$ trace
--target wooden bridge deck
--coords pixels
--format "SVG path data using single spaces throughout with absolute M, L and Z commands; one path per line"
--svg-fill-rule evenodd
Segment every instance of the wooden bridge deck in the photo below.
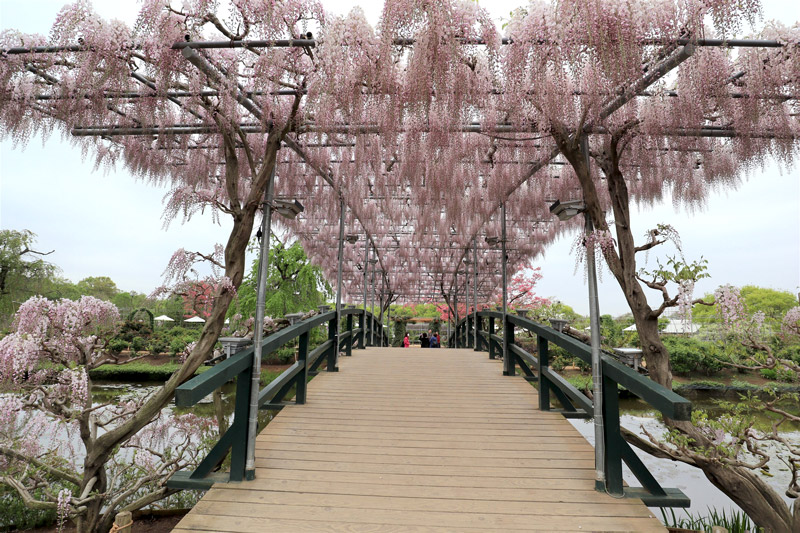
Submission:
M 257 479 L 248 483 L 216 484 L 178 525 L 175 531 L 274 532 L 419 532 L 561 530 L 584 531 L 666 531 L 639 500 L 615 499 L 594 490 L 594 457 L 592 448 L 560 414 L 537 411 L 537 391 L 522 379 L 503 377 L 500 363 L 472 350 L 372 348 L 354 351 L 351 358 L 340 357 L 340 373 L 321 373 L 309 383 L 307 405 L 285 407 L 257 439 Z

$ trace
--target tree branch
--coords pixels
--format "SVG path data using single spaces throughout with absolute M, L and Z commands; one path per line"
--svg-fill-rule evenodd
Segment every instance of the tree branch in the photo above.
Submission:
M 79 487 L 82 481 L 83 480 L 77 476 L 51 466 L 38 459 L 23 454 L 5 446 L 0 446 L 0 454 L 32 465 L 43 470 L 48 473 L 48 474 L 69 482 Z

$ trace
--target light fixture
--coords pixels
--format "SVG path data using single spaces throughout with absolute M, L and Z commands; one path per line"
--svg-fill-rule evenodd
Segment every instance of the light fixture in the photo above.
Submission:
M 568 220 L 585 210 L 585 204 L 580 200 L 571 200 L 563 202 L 556 200 L 549 208 L 550 212 L 558 217 L 559 220 L 564 221 Z
M 353 244 L 357 242 L 359 237 L 358 234 L 347 234 L 345 238 L 346 242 L 350 243 L 348 244 Z
M 588 252 L 586 256 L 587 275 L 589 292 L 590 337 L 591 351 L 592 384 L 595 444 L 595 486 L 599 489 L 607 487 L 604 458 L 605 454 L 603 406 L 604 402 L 602 385 L 603 381 L 600 353 L 600 323 L 595 260 L 594 253 Z M 580 200 L 570 200 L 563 202 L 556 200 L 549 208 L 550 212 L 558 217 L 559 221 L 566 221 L 581 213 L 586 213 L 584 231 L 587 236 L 594 230 L 593 223 L 584 202 Z M 551 321 L 552 326 L 560 332 L 564 326 Z
M 378 259 L 376 258 L 372 258 L 369 260 L 370 264 L 374 264 L 373 265 L 377 263 L 378 261 Z
M 501 240 L 499 237 L 495 236 L 488 236 L 485 238 L 485 242 L 490 246 L 496 246 Z
M 305 313 L 299 312 L 296 313 L 287 314 L 283 317 L 287 319 L 288 319 L 290 323 L 290 325 L 294 325 L 297 321 L 302 319 Z
M 304 211 L 304 206 L 297 200 L 277 199 L 273 201 L 273 207 L 276 212 L 285 218 L 292 219 L 296 218 L 298 214 Z

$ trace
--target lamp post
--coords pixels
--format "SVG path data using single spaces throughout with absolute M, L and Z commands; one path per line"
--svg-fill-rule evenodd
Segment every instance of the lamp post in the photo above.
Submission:
M 503 350 L 504 366 L 506 370 L 505 375 L 514 375 L 515 371 L 515 366 L 512 362 L 513 355 L 509 353 L 508 343 L 509 341 L 507 313 L 507 259 L 506 242 L 507 238 L 506 225 L 506 204 L 504 201 L 501 205 L 501 234 L 502 294 L 503 332 Z
M 363 348 L 366 344 L 366 330 L 367 324 L 366 320 L 367 302 L 367 290 L 368 274 L 370 254 L 370 242 L 368 236 L 365 236 L 365 243 L 364 266 L 364 275 L 363 286 L 364 290 L 363 294 L 364 310 L 363 321 L 361 335 L 361 342 L 360 346 Z
M 502 355 L 504 363 L 504 375 L 514 375 L 515 365 L 510 364 L 511 360 L 511 356 L 508 352 L 508 335 L 506 334 L 507 322 L 507 280 L 506 223 L 506 205 L 503 201 L 501 204 L 501 236 L 487 236 L 484 241 L 490 246 L 495 246 L 499 243 L 501 246 L 501 268 L 502 290 L 502 303 L 503 325 L 503 350 Z
M 380 294 L 378 299 L 380 308 L 378 321 L 381 328 L 380 332 L 379 337 L 380 346 L 383 347 L 383 319 L 384 305 L 386 273 L 382 271 L 381 274 L 381 289 Z
M 336 363 L 333 368 L 338 367 L 338 361 L 341 331 L 341 313 L 342 271 L 343 255 L 344 239 L 344 232 L 345 202 L 343 196 L 340 196 L 340 216 L 339 227 L 338 250 L 337 273 L 336 312 L 336 317 L 335 336 L 336 342 L 334 348 L 334 360 Z
M 375 281 L 376 271 L 375 266 L 378 261 L 377 257 L 375 258 L 371 258 L 369 262 L 372 266 L 371 271 L 370 294 L 370 311 L 372 314 L 370 330 L 370 346 L 374 346 L 374 333 L 375 326 L 374 315 L 375 289 Z M 375 250 L 376 254 L 377 256 L 377 250 Z
M 254 346 L 248 419 L 248 438 L 246 450 L 245 475 L 247 480 L 255 479 L 255 441 L 258 430 L 258 401 L 260 390 L 263 326 L 265 313 L 266 283 L 268 274 L 269 246 L 269 237 L 271 233 L 271 214 L 273 209 L 283 216 L 294 219 L 304 209 L 298 200 L 277 200 L 273 202 L 273 192 L 275 176 L 274 167 L 266 186 L 261 229 L 261 244 L 259 256 L 259 270 L 257 278 L 257 297 L 254 336 L 253 340 Z
M 593 251 L 587 251 L 587 274 L 589 289 L 589 298 L 591 359 L 593 388 L 593 396 L 595 447 L 595 476 L 596 490 L 606 490 L 605 461 L 604 423 L 603 416 L 602 366 L 600 359 L 600 339 L 599 310 L 595 258 Z M 562 221 L 568 220 L 580 213 L 584 213 L 585 223 L 585 233 L 588 238 L 593 230 L 592 220 L 583 201 L 576 200 L 561 202 L 557 201 L 551 205 L 550 211 Z
M 473 239 L 473 261 L 474 267 L 473 271 L 474 275 L 473 292 L 474 299 L 473 304 L 473 310 L 474 316 L 473 320 L 474 334 L 474 350 L 478 351 L 479 347 L 478 342 L 477 310 L 478 300 L 477 294 L 478 278 L 477 244 L 476 239 Z

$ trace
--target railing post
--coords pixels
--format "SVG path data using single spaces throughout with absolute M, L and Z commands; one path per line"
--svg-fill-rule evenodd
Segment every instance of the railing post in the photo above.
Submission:
M 505 348 L 504 361 L 504 370 L 503 375 L 508 376 L 514 376 L 516 373 L 516 355 L 510 348 L 514 341 L 514 324 L 508 319 L 508 315 L 504 315 L 504 344 Z
M 365 310 L 365 332 L 364 330 L 365 338 L 365 346 L 370 347 L 372 346 L 371 341 L 371 333 L 369 336 L 367 332 L 371 332 L 371 316 Z
M 327 359 L 326 368 L 328 372 L 334 372 L 338 371 L 337 364 L 338 348 L 337 344 L 338 342 L 337 329 L 338 325 L 335 317 L 329 322 L 328 331 L 328 340 L 332 342 L 332 344 L 327 353 Z
M 230 481 L 243 481 L 245 477 L 245 471 L 247 448 L 248 421 L 251 385 L 253 373 L 253 366 L 251 365 L 238 375 L 236 381 L 236 389 L 234 419 L 231 428 L 233 443 L 231 450 L 231 460 Z M 251 476 L 255 476 L 254 470 Z
M 346 345 L 346 356 L 352 356 L 352 350 L 355 340 L 353 337 L 353 317 L 351 313 L 346 316 L 346 328 L 349 333 L 348 337 L 348 341 Z
M 358 349 L 365 349 L 366 323 L 366 310 L 359 314 L 359 328 L 362 330 L 358 337 Z
M 299 336 L 298 343 L 298 362 L 302 364 L 302 369 L 296 378 L 296 404 L 305 404 L 306 400 L 306 394 L 308 370 L 307 359 L 309 339 L 309 333 L 305 332 Z M 338 353 L 338 347 L 334 345 L 334 353 Z
M 474 351 L 480 351 L 481 347 L 482 339 L 480 333 L 482 330 L 483 317 L 477 316 L 476 313 L 475 332 L 475 344 Z
M 616 382 L 603 375 L 602 385 L 603 391 L 604 439 L 606 487 L 596 486 L 597 490 L 606 491 L 613 496 L 622 496 L 624 493 L 622 473 L 622 449 L 616 439 L 622 439 L 620 431 L 618 387 Z
M 496 358 L 495 350 L 495 346 L 493 341 L 491 337 L 495 332 L 495 317 L 489 317 L 488 320 L 489 321 L 488 328 L 488 340 L 487 338 L 488 346 L 489 358 L 492 359 Z
M 537 336 L 537 344 L 538 366 L 537 371 L 539 387 L 539 409 L 542 411 L 550 411 L 550 388 L 548 379 L 544 375 L 542 371 L 549 368 L 549 358 L 548 341 L 541 336 Z

